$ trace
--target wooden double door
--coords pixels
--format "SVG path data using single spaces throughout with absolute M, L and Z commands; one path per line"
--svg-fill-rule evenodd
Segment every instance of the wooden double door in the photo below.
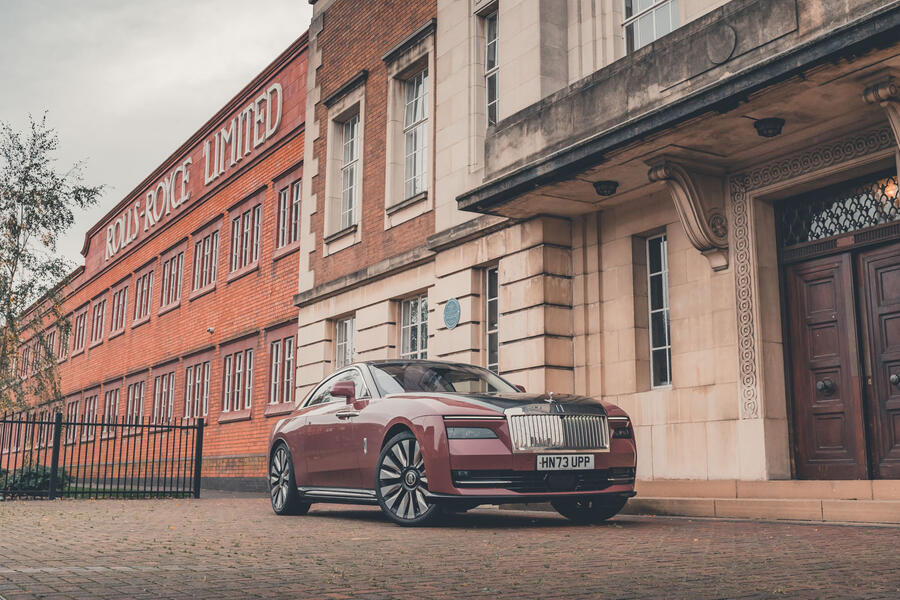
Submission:
M 818 258 L 784 267 L 789 335 L 794 452 L 797 478 L 805 479 L 835 479 L 900 478 L 900 241 L 886 245 Z

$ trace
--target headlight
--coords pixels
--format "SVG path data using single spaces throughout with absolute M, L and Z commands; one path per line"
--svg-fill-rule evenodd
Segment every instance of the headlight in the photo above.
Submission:
M 497 438 L 496 434 L 492 429 L 483 427 L 447 427 L 447 434 L 449 439 L 488 439 Z

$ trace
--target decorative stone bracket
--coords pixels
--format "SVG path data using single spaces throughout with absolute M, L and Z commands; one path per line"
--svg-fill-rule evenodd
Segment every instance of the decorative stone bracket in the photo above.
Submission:
M 870 104 L 878 104 L 885 110 L 894 135 L 895 142 L 900 150 L 900 86 L 895 78 L 891 76 L 884 80 L 869 86 L 864 90 L 863 97 L 866 102 Z
M 728 231 L 724 201 L 724 178 L 714 170 L 692 165 L 671 157 L 661 156 L 647 162 L 650 167 L 648 175 L 651 182 L 661 181 L 665 183 L 672 197 L 678 214 L 690 242 L 708 259 L 713 270 L 718 271 L 728 268 Z

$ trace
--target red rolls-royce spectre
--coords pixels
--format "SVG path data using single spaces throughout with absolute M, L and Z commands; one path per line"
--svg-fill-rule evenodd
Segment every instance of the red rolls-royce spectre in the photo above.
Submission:
M 549 501 L 559 513 L 578 522 L 595 522 L 615 516 L 634 493 L 636 451 L 631 420 L 619 407 L 599 399 L 573 395 L 529 394 L 488 370 L 470 365 L 428 360 L 381 360 L 352 364 L 330 375 L 311 391 L 292 414 L 275 425 L 270 436 L 268 477 L 272 506 L 277 514 L 305 514 L 314 502 L 331 502 L 379 505 L 388 518 L 401 525 L 423 525 L 444 512 L 461 512 L 482 504 Z

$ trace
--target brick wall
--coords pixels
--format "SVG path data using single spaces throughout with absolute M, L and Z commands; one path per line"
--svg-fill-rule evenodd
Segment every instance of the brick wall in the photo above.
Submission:
M 385 230 L 386 120 L 388 93 L 388 75 L 382 56 L 436 15 L 436 0 L 409 2 L 382 0 L 337 0 L 327 8 L 322 29 L 317 40 L 323 63 L 316 73 L 316 84 L 321 90 L 321 98 L 326 98 L 363 69 L 369 71 L 365 85 L 365 106 L 362 187 L 362 203 L 360 216 L 361 242 L 323 258 L 323 245 L 326 196 L 325 191 L 328 110 L 321 101 L 315 106 L 316 116 L 321 124 L 320 135 L 314 142 L 314 153 L 319 162 L 319 170 L 311 184 L 317 199 L 316 212 L 312 215 L 311 228 L 316 234 L 316 248 L 310 257 L 310 269 L 315 272 L 315 284 L 319 285 L 424 244 L 425 238 L 434 231 L 433 210 L 389 229 Z M 428 165 L 429 177 L 433 177 L 434 165 Z
M 174 416 L 180 419 L 185 413 L 185 369 L 201 352 L 210 361 L 209 406 L 204 442 L 204 476 L 213 479 L 231 477 L 260 477 L 264 472 L 268 434 L 278 415 L 290 409 L 287 403 L 275 408 L 269 406 L 269 348 L 266 337 L 273 326 L 284 325 L 285 336 L 296 333 L 296 309 L 290 300 L 297 289 L 297 245 L 276 250 L 278 191 L 303 176 L 306 46 L 305 35 L 229 104 L 241 109 L 278 77 L 290 99 L 277 135 L 238 163 L 176 214 L 149 231 L 107 263 L 84 272 L 66 288 L 63 311 L 70 312 L 93 300 L 107 298 L 104 341 L 91 347 L 90 313 L 85 351 L 75 354 L 70 347 L 69 358 L 60 364 L 61 384 L 66 401 L 81 400 L 84 390 L 99 393 L 97 419 L 103 415 L 103 389 L 120 385 L 119 416 L 126 416 L 125 377 L 130 384 L 136 376 L 146 381 L 143 408 L 145 420 L 152 412 L 155 375 L 175 369 Z M 230 422 L 222 422 L 224 344 L 239 338 L 254 349 L 252 406 L 248 414 Z M 262 208 L 258 267 L 237 278 L 230 277 L 231 218 L 246 198 L 260 199 Z M 215 289 L 202 295 L 192 294 L 194 241 L 208 232 L 207 224 L 219 221 L 218 264 Z M 185 247 L 179 307 L 161 313 L 162 256 L 177 244 Z M 150 320 L 133 326 L 135 303 L 134 274 L 150 264 L 155 269 Z M 126 280 L 129 284 L 125 331 L 110 337 L 111 289 Z M 207 139 L 223 125 L 214 118 L 189 141 Z M 203 181 L 204 165 L 195 158 L 190 178 Z M 163 164 L 148 180 L 172 168 L 181 157 L 185 146 L 174 154 L 176 162 Z M 89 234 L 89 248 L 95 245 L 91 234 L 105 234 L 105 227 L 94 227 Z M 140 198 L 140 193 L 127 197 L 120 207 Z M 115 216 L 118 206 L 105 219 Z

